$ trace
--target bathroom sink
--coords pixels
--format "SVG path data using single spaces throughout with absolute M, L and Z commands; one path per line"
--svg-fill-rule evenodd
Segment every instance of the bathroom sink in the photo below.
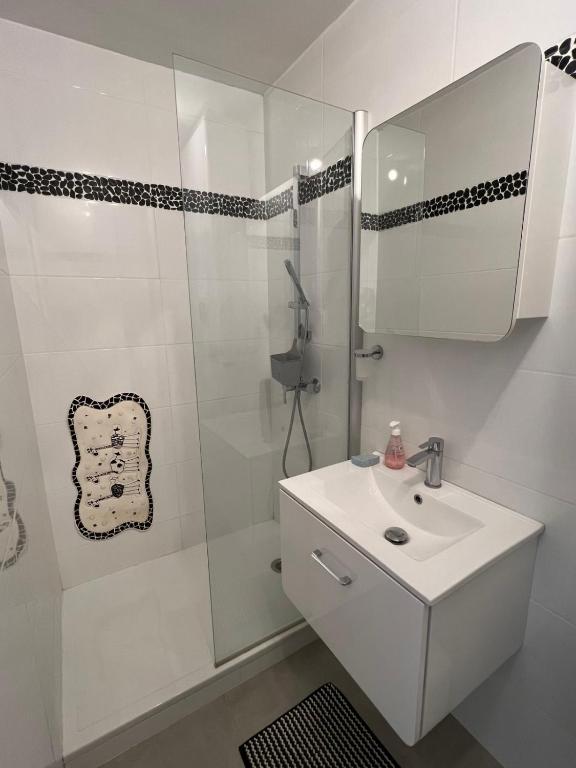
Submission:
M 428 604 L 433 604 L 471 577 L 530 538 L 538 536 L 544 528 L 540 523 L 449 483 L 444 482 L 440 489 L 431 489 L 425 486 L 423 473 L 416 469 L 390 470 L 381 464 L 368 468 L 360 468 L 347 461 L 279 482 L 281 488 Z M 388 528 L 401 528 L 408 536 L 404 544 L 392 543 L 384 535 Z
M 404 482 L 398 482 L 397 472 L 378 467 L 366 469 L 361 473 L 344 473 L 330 482 L 325 482 L 324 493 L 326 498 L 336 505 L 356 523 L 367 527 L 376 534 L 383 535 L 388 527 L 401 527 L 408 535 L 408 540 L 401 548 L 402 554 L 417 560 L 424 560 L 433 556 L 484 526 L 484 522 L 464 511 L 460 496 L 452 491 L 430 490 L 421 483 L 421 473 L 410 470 L 402 474 Z

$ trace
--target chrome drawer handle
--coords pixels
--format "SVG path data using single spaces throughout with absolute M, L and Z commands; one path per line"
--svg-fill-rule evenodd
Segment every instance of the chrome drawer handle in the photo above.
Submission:
M 322 559 L 323 553 L 320 549 L 315 549 L 311 554 L 311 558 L 318 564 L 334 579 L 342 586 L 346 586 L 350 585 L 354 581 L 351 577 L 347 575 L 343 576 L 339 576 L 333 571 L 324 563 Z

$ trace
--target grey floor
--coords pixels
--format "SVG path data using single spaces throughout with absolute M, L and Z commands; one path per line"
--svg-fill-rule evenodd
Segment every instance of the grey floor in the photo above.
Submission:
M 287 659 L 255 677 L 174 725 L 106 764 L 105 768 L 239 768 L 243 765 L 238 752 L 239 745 L 325 682 L 330 681 L 337 685 L 395 758 L 402 768 L 501 768 L 500 764 L 452 717 L 448 717 L 412 749 L 404 745 L 328 649 L 318 640 Z

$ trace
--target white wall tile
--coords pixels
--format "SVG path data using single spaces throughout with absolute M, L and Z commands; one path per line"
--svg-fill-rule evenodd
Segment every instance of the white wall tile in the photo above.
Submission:
M 255 282 L 226 280 L 210 281 L 193 280 L 190 285 L 190 290 L 192 309 L 192 324 L 195 342 L 265 338 L 267 334 L 267 285 L 263 281 Z
M 10 194 L 3 197 L 0 214 L 11 275 L 118 277 L 158 277 L 158 266 L 153 209 L 37 195 Z
M 187 514 L 181 517 L 182 545 L 183 548 L 193 547 L 207 540 L 206 537 L 203 515 Z
M 172 404 L 192 403 L 196 402 L 195 372 L 194 359 L 194 352 L 192 344 L 180 344 L 166 347 L 167 368 L 170 390 L 170 400 Z
M 147 180 L 154 182 L 177 186 L 181 186 L 180 162 L 177 148 L 178 132 L 176 116 L 175 112 L 148 106 L 145 110 L 147 125 L 146 137 L 148 153 L 148 159 Z
M 38 445 L 41 459 L 45 485 L 49 503 L 53 492 L 57 492 L 62 487 L 72 483 L 71 472 L 75 462 L 75 455 L 66 420 L 62 420 L 53 424 L 37 426 Z
M 181 549 L 181 530 L 179 517 L 154 523 L 147 531 L 127 530 L 112 539 L 101 542 L 83 542 L 67 551 L 65 558 L 61 558 L 62 580 L 65 589 L 96 579 L 119 570 L 123 570 L 144 561 L 158 558 Z
M 261 95 L 221 83 L 186 73 L 176 69 L 176 90 L 178 113 L 190 117 L 202 116 L 211 121 L 234 126 L 249 131 L 262 131 L 263 125 L 263 105 Z
M 523 655 L 517 655 L 492 676 L 456 710 L 456 716 L 489 751 L 501 764 L 513 768 L 545 765 L 550 768 L 564 768 L 572 762 L 576 747 L 573 735 L 548 715 L 541 705 L 540 693 L 525 677 L 526 668 Z
M 261 132 L 253 132 L 231 125 L 207 121 L 206 130 L 206 150 L 209 160 L 209 189 L 220 193 L 258 198 L 265 193 L 263 169 L 262 165 L 264 136 Z
M 175 463 L 177 459 L 175 454 L 173 424 L 171 407 L 157 408 L 151 410 L 152 433 L 150 443 L 150 453 L 153 466 Z
M 10 278 L 4 274 L 0 274 L 0 326 L 2 329 L 0 336 L 0 375 L 9 367 L 10 367 L 21 354 L 19 333 L 17 319 L 15 311 Z
M 564 205 L 562 217 L 560 236 L 564 237 L 576 237 L 576 174 L 569 172 L 564 193 Z M 574 131 L 570 156 L 568 161 L 570 169 L 576 167 L 576 131 Z
M 144 97 L 145 103 L 155 107 L 175 113 L 176 109 L 176 99 L 174 83 L 174 70 L 170 67 L 165 67 L 138 61 L 139 68 L 139 72 L 143 72 L 144 86 Z
M 73 85 L 97 92 L 103 92 L 120 99 L 145 103 L 165 109 L 174 109 L 173 77 L 171 69 L 147 63 L 107 50 L 3 19 L 0 26 L 0 69 L 31 78 L 37 78 L 51 83 Z
M 286 272 L 280 279 L 269 280 L 268 287 L 269 329 L 271 342 L 274 352 L 279 351 L 276 347 L 277 345 L 277 340 L 285 340 L 290 343 L 295 334 L 294 319 L 294 311 L 288 307 L 289 302 L 294 300 L 294 290 L 291 282 Z
M 348 377 L 349 355 L 347 347 L 321 347 L 321 381 L 322 389 L 319 395 L 318 408 L 325 412 L 341 417 L 346 413 L 348 405 Z
M 576 375 L 576 351 L 571 343 L 566 342 L 571 338 L 576 320 L 576 304 L 574 300 L 574 291 L 576 287 L 576 238 L 559 240 L 558 245 L 550 314 L 546 320 L 535 323 L 531 336 L 532 342 L 527 348 L 526 353 L 522 361 L 522 367 L 527 369 Z M 571 175 L 576 179 L 576 172 Z
M 191 280 L 265 280 L 267 275 L 265 241 L 266 227 L 264 223 L 233 217 L 224 217 L 207 214 L 186 214 L 186 240 L 189 256 L 189 272 Z
M 150 479 L 150 485 L 153 502 L 153 526 L 160 521 L 167 520 L 180 516 L 177 477 L 177 468 L 175 464 L 170 464 L 162 466 L 154 466 Z
M 134 131 L 134 125 L 147 125 L 147 109 L 145 105 L 121 100 L 89 90 L 56 84 L 47 89 L 45 82 L 3 73 L 0 79 L 0 93 L 6 109 L 0 132 L 5 161 L 35 164 L 45 167 L 131 179 L 157 181 L 151 178 L 147 144 L 148 131 Z M 37 130 L 37 114 L 43 114 L 43 131 Z
M 180 516 L 199 518 L 203 527 L 203 498 L 201 465 L 199 459 L 193 459 L 188 461 L 182 462 L 176 465 L 177 469 L 177 478 Z M 196 525 L 197 529 L 201 527 L 199 521 Z
M 198 415 L 196 402 L 172 406 L 174 445 L 174 457 L 177 462 L 182 462 L 191 460 L 198 461 L 200 460 L 198 433 Z
M 512 322 L 511 311 L 514 301 L 517 276 L 517 268 L 488 270 L 469 273 L 430 275 L 423 275 L 419 282 L 419 290 L 420 294 L 418 327 L 422 333 L 449 333 L 456 327 L 462 334 L 477 334 L 503 336 L 509 331 Z M 489 304 L 491 308 L 488 318 L 486 308 Z
M 412 264 L 415 259 L 414 251 L 421 251 L 420 274 L 443 274 L 507 268 L 517 270 L 518 258 L 517 253 L 523 218 L 524 201 L 521 197 L 509 199 L 504 205 L 483 206 L 466 211 L 465 220 L 449 216 L 433 218 L 418 224 L 395 228 L 386 231 L 387 236 L 382 244 L 382 256 L 388 255 L 387 265 L 394 269 L 392 262 L 404 261 L 412 255 Z M 407 253 L 396 253 L 388 246 L 399 243 L 402 231 L 409 228 L 414 230 L 416 236 L 421 238 L 420 245 L 405 243 Z
M 418 327 L 418 316 L 420 292 L 420 284 L 418 279 L 414 277 L 394 277 L 379 279 L 375 286 L 375 327 L 379 329 L 394 329 L 400 332 L 415 332 Z M 369 306 L 366 298 L 364 297 L 367 306 Z
M 187 262 L 186 245 L 183 214 L 178 211 L 170 211 L 155 209 L 154 214 L 156 229 L 156 240 L 158 252 L 158 260 L 160 277 L 166 279 L 187 279 Z
M 192 334 L 190 322 L 191 315 L 189 294 L 187 280 L 161 280 L 162 306 L 161 314 L 155 314 L 154 321 L 158 322 L 161 315 L 164 323 L 166 344 L 189 344 L 192 340 Z
M 14 295 L 19 321 L 23 349 L 26 353 L 109 347 L 145 346 L 162 344 L 165 338 L 164 329 L 159 321 L 162 316 L 162 302 L 158 280 L 105 278 L 97 279 L 57 277 L 21 277 L 13 278 Z
M 235 341 L 201 342 L 195 344 L 197 394 L 199 402 L 243 395 L 259 392 L 265 380 L 270 377 L 270 369 L 268 339 L 244 341 L 240 344 Z
M 168 373 L 166 367 L 166 352 L 163 346 L 156 347 L 105 349 L 65 352 L 55 352 L 30 354 L 25 357 L 35 419 L 38 424 L 51 423 L 65 418 L 71 402 L 77 395 L 84 394 L 98 400 L 104 400 L 122 392 L 135 392 L 145 399 L 150 409 L 170 405 L 170 393 Z
M 264 120 L 266 140 L 266 188 L 270 191 L 289 181 L 293 178 L 295 163 L 304 165 L 313 159 L 323 159 L 323 143 L 324 115 L 325 110 L 322 104 L 285 91 L 271 89 L 265 94 L 264 105 Z

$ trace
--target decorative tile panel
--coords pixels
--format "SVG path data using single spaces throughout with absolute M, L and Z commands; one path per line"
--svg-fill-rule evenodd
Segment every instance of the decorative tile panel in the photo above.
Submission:
M 151 431 L 151 418 L 149 409 L 143 398 L 131 393 L 122 393 L 102 402 L 83 396 L 76 397 L 69 408 L 68 422 L 76 457 L 72 478 L 77 490 L 77 497 L 74 510 L 75 520 L 79 532 L 87 538 L 95 540 L 107 539 L 128 528 L 146 530 L 152 525 L 153 503 L 150 488 L 151 461 L 149 451 Z

